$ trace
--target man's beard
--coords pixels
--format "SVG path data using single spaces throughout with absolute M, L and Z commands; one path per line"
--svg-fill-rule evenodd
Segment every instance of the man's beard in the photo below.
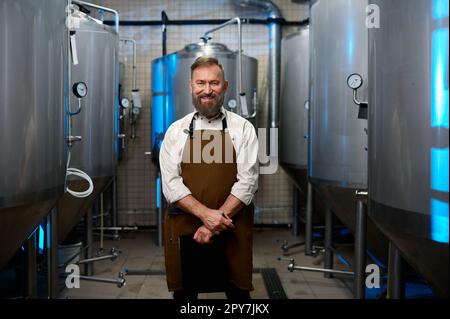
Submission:
M 214 93 L 208 94 L 203 94 L 199 96 L 196 96 L 193 92 L 192 95 L 192 102 L 196 110 L 202 115 L 208 118 L 214 117 L 214 116 L 218 114 L 224 101 L 225 92 L 222 93 L 218 95 Z M 214 101 L 212 106 L 206 106 L 202 105 L 201 100 L 204 97 L 213 97 Z

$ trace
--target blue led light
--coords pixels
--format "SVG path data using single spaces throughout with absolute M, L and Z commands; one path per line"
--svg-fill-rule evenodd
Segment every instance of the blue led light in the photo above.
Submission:
M 44 247 L 44 231 L 42 227 L 43 226 L 39 226 L 39 244 L 38 246 L 40 251 L 43 251 Z
M 448 47 L 449 43 L 448 40 L 449 34 L 448 29 L 442 29 L 435 30 L 432 35 L 432 77 L 431 90 L 432 94 L 431 99 L 431 127 L 440 127 L 449 128 L 449 99 L 447 78 L 448 66 Z
M 431 189 L 444 192 L 449 192 L 449 148 L 442 149 L 438 148 L 431 148 Z
M 431 199 L 431 236 L 432 240 L 439 242 L 445 243 L 449 243 L 449 203 L 445 202 L 435 199 Z
M 160 179 L 159 176 L 156 180 L 156 208 L 159 208 L 160 206 L 160 190 L 161 182 L 160 184 Z
M 442 19 L 449 16 L 449 1 L 447 0 L 433 0 L 433 19 L 437 20 Z

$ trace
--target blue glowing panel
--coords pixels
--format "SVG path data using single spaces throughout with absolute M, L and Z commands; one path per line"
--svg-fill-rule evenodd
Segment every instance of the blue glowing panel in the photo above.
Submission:
M 440 148 L 431 148 L 431 188 L 436 191 L 449 192 L 449 148 L 442 149 Z
M 439 242 L 445 243 L 449 243 L 449 204 L 440 200 L 432 199 L 431 202 L 431 236 L 432 240 Z
M 442 19 L 449 16 L 449 1 L 447 0 L 433 0 L 433 19 L 437 20 Z
M 448 29 L 443 29 L 443 28 L 434 31 L 432 35 L 432 77 L 431 90 L 432 94 L 431 101 L 431 127 L 438 127 L 449 128 L 449 99 L 447 78 L 448 68 L 448 47 L 449 43 L 448 40 L 449 34 Z

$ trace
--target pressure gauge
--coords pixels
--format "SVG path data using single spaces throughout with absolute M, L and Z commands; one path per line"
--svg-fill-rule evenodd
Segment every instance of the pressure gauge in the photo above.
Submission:
M 350 88 L 355 90 L 361 87 L 363 83 L 363 80 L 361 75 L 357 73 L 354 73 L 349 76 L 347 80 L 347 83 Z
M 132 112 L 135 116 L 139 115 L 140 111 L 140 109 L 135 107 L 136 108 L 133 108 Z
M 78 82 L 74 84 L 72 88 L 73 90 L 74 95 L 79 98 L 83 98 L 87 95 L 88 91 L 87 85 L 83 82 Z
M 121 106 L 126 109 L 127 108 L 129 107 L 130 103 L 128 99 L 127 98 L 123 98 L 121 101 Z
M 228 102 L 228 107 L 231 109 L 233 109 L 237 107 L 237 103 L 235 99 L 230 99 Z

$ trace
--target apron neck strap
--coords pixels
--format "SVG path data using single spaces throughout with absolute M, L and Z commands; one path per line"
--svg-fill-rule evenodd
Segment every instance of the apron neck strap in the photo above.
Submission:
M 190 121 L 188 133 L 191 140 L 193 138 L 194 130 L 195 125 L 194 125 L 196 118 L 195 114 L 192 118 L 191 123 Z M 224 118 L 222 120 L 222 129 L 226 134 L 228 131 L 228 126 L 226 118 L 226 116 L 224 116 Z

